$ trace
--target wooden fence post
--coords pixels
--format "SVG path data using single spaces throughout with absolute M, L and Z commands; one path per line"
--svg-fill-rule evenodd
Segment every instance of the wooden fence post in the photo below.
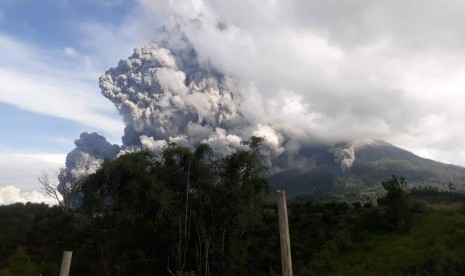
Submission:
M 60 273 L 59 276 L 69 276 L 70 269 L 72 257 L 72 251 L 64 251 L 63 254 L 61 265 Z
M 279 223 L 280 241 L 281 251 L 282 273 L 283 276 L 292 276 L 293 274 L 292 269 L 292 265 L 290 245 L 290 240 L 289 231 L 287 209 L 286 196 L 284 190 L 277 190 L 279 196 L 278 201 L 278 215 Z

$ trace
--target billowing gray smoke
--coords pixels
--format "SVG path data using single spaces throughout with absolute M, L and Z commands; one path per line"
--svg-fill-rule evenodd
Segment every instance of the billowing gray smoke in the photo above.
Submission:
M 90 133 L 85 132 L 81 134 L 79 139 L 75 140 L 76 148 L 69 153 L 66 158 L 66 168 L 60 171 L 59 179 L 60 181 L 58 188 L 59 192 L 63 194 L 68 194 L 72 187 L 79 179 L 95 172 L 100 166 L 104 159 L 108 159 L 110 160 L 115 158 L 120 150 L 119 145 L 111 145 L 104 137 L 99 135 L 96 133 Z
M 245 119 L 238 113 L 239 95 L 233 94 L 234 84 L 232 80 L 224 76 L 207 65 L 202 67 L 196 61 L 194 52 L 187 57 L 193 60 L 184 60 L 181 55 L 176 57 L 167 49 L 161 48 L 154 44 L 150 44 L 141 48 L 136 48 L 133 55 L 129 59 L 120 61 L 118 66 L 109 70 L 100 79 L 100 86 L 103 95 L 112 101 L 122 115 L 126 124 L 125 133 L 123 137 L 123 143 L 128 146 L 141 146 L 146 149 L 157 150 L 168 141 L 174 141 L 179 143 L 194 144 L 203 141 L 209 141 L 213 144 L 220 144 L 222 148 L 234 148 L 238 146 L 240 141 L 238 134 L 244 131 Z
M 135 49 L 134 54 L 126 60 L 120 61 L 118 66 L 107 71 L 100 79 L 100 86 L 103 95 L 112 101 L 122 115 L 126 124 L 123 140 L 124 145 L 128 147 L 140 147 L 155 152 L 159 150 L 168 142 L 174 142 L 189 146 L 193 146 L 201 142 L 210 144 L 216 152 L 225 154 L 241 146 L 240 141 L 252 135 L 264 136 L 267 138 L 268 154 L 271 157 L 278 155 L 282 152 L 281 146 L 282 140 L 274 129 L 267 125 L 251 122 L 241 114 L 240 109 L 241 97 L 240 90 L 234 80 L 226 76 L 214 68 L 208 63 L 200 63 L 197 59 L 195 52 L 185 40 L 182 48 L 171 51 L 153 44 Z
M 213 67 L 209 62 L 200 62 L 194 50 L 185 38 L 181 37 L 176 44 L 168 44 L 172 50 L 152 44 L 135 49 L 133 55 L 125 60 L 121 60 L 117 67 L 109 69 L 100 79 L 100 87 L 103 95 L 112 101 L 122 116 L 126 125 L 121 147 L 109 144 L 104 138 L 95 133 L 90 134 L 84 133 L 75 142 L 77 147 L 68 154 L 60 188 L 64 190 L 68 189 L 79 179 L 96 171 L 104 159 L 112 159 L 121 154 L 141 149 L 157 153 L 169 142 L 173 142 L 190 147 L 207 142 L 218 154 L 227 154 L 242 146 L 240 142 L 253 135 L 265 138 L 264 156 L 275 172 L 292 168 L 307 170 L 317 163 L 314 156 L 306 154 L 310 148 L 287 133 L 282 123 L 263 123 L 243 115 L 241 104 L 248 93 L 241 90 L 238 80 L 229 77 Z M 339 165 L 342 171 L 348 170 L 355 161 L 355 151 L 353 143 L 338 143 L 328 150 L 333 154 L 335 163 Z
M 341 142 L 333 145 L 330 150 L 333 153 L 334 157 L 335 163 L 339 164 L 342 171 L 345 171 L 349 169 L 353 164 L 355 160 L 355 149 L 353 144 L 345 142 Z
M 104 159 L 113 159 L 121 152 L 133 151 L 141 148 L 156 153 L 160 151 L 167 142 L 174 142 L 187 146 L 194 146 L 200 143 L 208 143 L 218 154 L 226 154 L 241 147 L 241 141 L 253 135 L 265 137 L 265 157 L 270 161 L 284 151 L 282 147 L 283 139 L 282 135 L 269 125 L 251 122 L 240 113 L 241 96 L 240 90 L 233 79 L 226 76 L 207 63 L 199 63 L 195 52 L 185 40 L 182 46 L 171 51 L 153 44 L 134 49 L 134 54 L 126 60 L 121 60 L 118 66 L 107 71 L 100 79 L 100 87 L 103 95 L 114 103 L 123 118 L 126 125 L 122 148 L 116 145 L 110 145 L 104 138 L 95 133 L 90 134 L 84 133 L 75 142 L 77 147 L 68 154 L 66 164 L 66 181 L 60 185 L 64 190 L 80 178 L 96 171 Z

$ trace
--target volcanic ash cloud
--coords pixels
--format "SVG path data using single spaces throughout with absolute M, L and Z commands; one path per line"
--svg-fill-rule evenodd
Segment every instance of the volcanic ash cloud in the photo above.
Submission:
M 333 154 L 335 163 L 340 165 L 340 167 L 343 172 L 346 171 L 351 168 L 355 160 L 355 149 L 353 143 L 341 142 L 332 146 L 330 150 Z
M 101 93 L 113 103 L 122 116 L 126 125 L 121 147 L 108 143 L 105 138 L 95 133 L 90 134 L 84 133 L 75 142 L 77 147 L 68 154 L 64 172 L 67 180 L 62 186 L 67 188 L 79 179 L 96 171 L 100 166 L 104 159 L 113 159 L 124 153 L 142 149 L 157 153 L 169 142 L 174 142 L 180 145 L 192 147 L 200 143 L 207 143 L 220 155 L 228 154 L 241 147 L 241 141 L 249 138 L 253 135 L 265 138 L 263 155 L 270 166 L 272 159 L 282 154 L 284 150 L 282 145 L 284 141 L 283 135 L 270 125 L 252 121 L 241 114 L 241 101 L 242 95 L 237 81 L 220 72 L 207 62 L 199 62 L 195 52 L 186 41 L 183 46 L 171 50 L 151 44 L 135 49 L 133 55 L 125 60 L 121 60 L 117 66 L 108 70 L 100 79 Z
M 242 116 L 240 112 L 240 106 L 241 96 L 236 82 L 215 69 L 208 63 L 202 63 L 198 62 L 195 51 L 188 47 L 173 51 L 152 44 L 140 48 L 136 48 L 133 55 L 126 60 L 121 60 L 118 66 L 107 71 L 100 79 L 100 87 L 103 95 L 113 102 L 126 123 L 125 133 L 122 139 L 124 144 L 129 147 L 141 147 L 148 150 L 155 151 L 161 149 L 166 142 L 175 142 L 183 145 L 192 146 L 202 142 L 208 143 L 217 151 L 221 153 L 228 153 L 240 146 L 240 141 L 263 129 L 262 125 L 252 123 Z M 280 143 L 277 134 L 272 131 L 267 132 L 275 137 L 269 137 L 270 146 L 279 147 Z
M 111 160 L 115 158 L 120 150 L 120 146 L 110 144 L 104 137 L 99 135 L 96 133 L 89 133 L 85 132 L 81 134 L 79 139 L 75 140 L 76 148 L 70 152 L 68 154 L 66 158 L 66 167 L 60 171 L 59 180 L 60 182 L 58 188 L 61 194 L 65 194 L 69 192 L 74 184 L 80 179 L 97 171 L 104 159 Z

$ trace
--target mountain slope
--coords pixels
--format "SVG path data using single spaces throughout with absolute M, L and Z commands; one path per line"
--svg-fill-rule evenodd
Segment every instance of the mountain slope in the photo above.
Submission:
M 375 141 L 368 143 L 337 143 L 337 147 L 344 150 L 343 158 L 336 154 L 335 147 L 323 146 L 315 146 L 302 153 L 308 158 L 315 161 L 309 167 L 282 171 L 271 176 L 271 183 L 274 188 L 286 190 L 290 197 L 323 194 L 340 194 L 376 192 L 380 190 L 382 181 L 393 175 L 403 176 L 411 186 L 431 185 L 445 190 L 449 182 L 456 184 L 458 189 L 465 189 L 465 168 L 458 166 L 446 164 L 423 158 L 403 149 L 394 146 L 384 141 Z

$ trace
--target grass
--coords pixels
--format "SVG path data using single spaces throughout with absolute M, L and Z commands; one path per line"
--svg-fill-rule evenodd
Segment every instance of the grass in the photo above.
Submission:
M 449 202 L 445 202 L 443 203 L 438 203 L 430 205 L 433 210 L 440 211 L 449 211 L 460 210 L 464 210 L 465 204 L 462 202 L 455 202 L 447 203 Z
M 349 251 L 335 257 L 330 264 L 330 270 L 325 275 L 464 275 L 459 273 L 447 272 L 447 270 L 458 266 L 463 267 L 461 263 L 465 258 L 465 212 L 462 204 L 443 204 L 432 205 L 431 211 L 417 221 L 408 233 L 381 233 L 369 235 L 363 243 L 354 245 Z

